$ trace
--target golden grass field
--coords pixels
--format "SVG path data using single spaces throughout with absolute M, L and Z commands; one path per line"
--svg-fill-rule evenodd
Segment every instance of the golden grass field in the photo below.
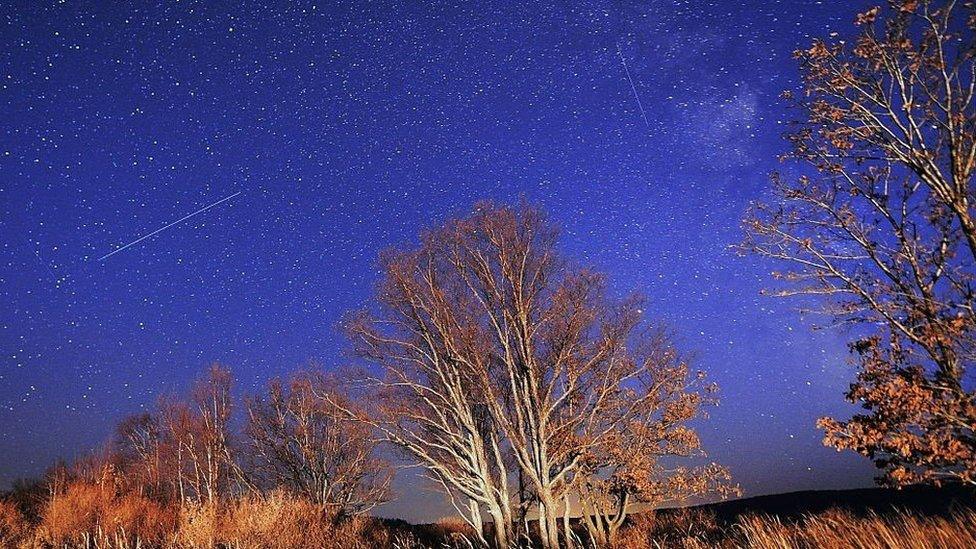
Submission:
M 7 548 L 165 548 L 290 549 L 294 548 L 353 549 L 383 547 L 402 549 L 473 547 L 471 531 L 459 519 L 446 519 L 429 526 L 409 526 L 366 517 L 338 519 L 325 508 L 280 493 L 248 497 L 208 506 L 163 506 L 136 495 L 118 495 L 96 486 L 77 483 L 60 495 L 42 502 L 30 518 L 14 501 L 0 501 L 0 546 Z M 788 520 L 766 514 L 745 513 L 731 520 L 719 521 L 714 512 L 702 508 L 635 514 L 616 540 L 615 549 L 662 548 L 754 548 L 758 549 L 815 548 L 895 549 L 976 548 L 976 512 L 962 508 L 941 515 L 927 516 L 905 511 L 854 513 L 836 508 Z M 582 548 L 587 540 L 577 540 Z

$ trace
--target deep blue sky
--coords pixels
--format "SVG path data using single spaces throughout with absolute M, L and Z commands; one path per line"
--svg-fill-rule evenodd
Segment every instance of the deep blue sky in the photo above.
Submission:
M 740 238 L 739 221 L 749 201 L 761 195 L 785 145 L 781 138 L 788 115 L 777 95 L 798 80 L 791 51 L 831 32 L 850 33 L 859 2 L 798 0 L 597 2 L 389 3 L 158 1 L 5 1 L 0 16 L 0 482 L 39 473 L 57 457 L 75 456 L 104 440 L 119 417 L 151 406 L 161 392 L 179 391 L 212 360 L 228 364 L 246 392 L 311 360 L 340 364 L 343 341 L 334 329 L 339 315 L 366 302 L 377 277 L 375 257 L 387 245 L 408 242 L 423 228 L 466 210 L 478 199 L 516 200 L 520 194 L 545 207 L 563 228 L 565 252 L 610 274 L 614 289 L 646 292 L 651 315 L 670 322 L 722 390 L 723 401 L 701 431 L 712 458 L 730 466 L 748 494 L 869 484 L 872 473 L 869 463 L 822 447 L 813 421 L 824 413 L 850 414 L 841 396 L 852 374 L 845 361 L 844 332 L 815 332 L 786 303 L 758 295 L 771 266 L 728 250 Z M 401 482 L 402 498 L 384 512 L 414 519 L 440 514 L 408 477 Z M 99 256 L 235 192 L 242 194 L 102 261 Z

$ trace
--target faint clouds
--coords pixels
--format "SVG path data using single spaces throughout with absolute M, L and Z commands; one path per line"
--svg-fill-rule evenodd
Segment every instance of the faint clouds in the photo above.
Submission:
M 715 163 L 715 168 L 724 169 L 749 166 L 755 162 L 757 157 L 756 128 L 759 122 L 759 95 L 747 85 L 735 86 L 735 93 L 730 96 L 714 91 L 700 95 L 694 102 L 688 104 L 688 131 L 685 138 L 697 142 L 703 158 Z

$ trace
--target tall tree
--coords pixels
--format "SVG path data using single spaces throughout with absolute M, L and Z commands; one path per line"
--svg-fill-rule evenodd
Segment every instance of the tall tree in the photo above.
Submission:
M 868 411 L 845 421 L 823 418 L 827 445 L 854 450 L 875 460 L 889 483 L 951 480 L 976 484 L 976 409 L 970 370 L 974 348 L 974 260 L 976 256 L 976 221 L 973 217 L 973 171 L 976 166 L 976 139 L 973 101 L 976 81 L 973 5 L 955 1 L 897 0 L 859 15 L 855 23 L 864 29 L 854 40 L 815 41 L 810 49 L 796 52 L 804 78 L 803 94 L 787 94 L 806 115 L 790 138 L 793 147 L 789 157 L 809 166 L 806 175 L 773 177 L 775 199 L 755 206 L 746 221 L 748 236 L 743 248 L 788 264 L 788 271 L 776 275 L 784 284 L 775 291 L 780 295 L 808 294 L 821 298 L 825 311 L 839 321 L 856 324 L 862 339 L 853 345 L 861 370 L 847 397 Z
M 470 215 L 423 234 L 419 248 L 389 252 L 383 258 L 384 281 L 377 296 L 381 306 L 375 314 L 363 313 L 351 325 L 351 332 L 365 355 L 378 361 L 387 371 L 381 387 L 396 397 L 391 416 L 398 418 L 387 427 L 391 440 L 412 452 L 440 480 L 485 506 L 498 531 L 510 527 L 509 486 L 516 478 L 508 469 L 515 468 L 537 502 L 540 536 L 544 548 L 558 547 L 560 540 L 558 521 L 580 475 L 592 473 L 587 461 L 593 454 L 621 440 L 619 434 L 632 425 L 650 421 L 649 406 L 660 396 L 653 383 L 665 364 L 637 351 L 648 336 L 641 324 L 640 299 L 611 300 L 606 295 L 603 276 L 588 270 L 571 268 L 556 250 L 557 231 L 539 210 L 527 206 L 509 207 L 483 203 Z
M 229 370 L 215 363 L 208 370 L 206 376 L 196 381 L 192 387 L 189 401 L 171 400 L 163 403 L 161 415 L 162 423 L 166 431 L 169 464 L 167 468 L 172 474 L 180 499 L 184 501 L 213 502 L 246 481 L 234 452 L 230 422 L 233 407 L 231 393 L 232 377 Z
M 493 523 L 492 544 L 499 548 L 508 547 L 514 540 L 510 466 L 501 434 L 489 415 L 476 378 L 479 373 L 458 357 L 477 357 L 482 366 L 488 359 L 484 346 L 472 339 L 466 329 L 454 323 L 455 307 L 474 307 L 456 287 L 449 298 L 437 285 L 440 267 L 433 256 L 422 251 L 389 252 L 381 258 L 385 275 L 378 292 L 379 307 L 375 314 L 362 312 L 349 319 L 348 328 L 358 353 L 382 366 L 384 376 L 376 381 L 377 413 L 364 417 L 390 442 L 403 449 L 424 467 L 429 478 L 442 488 L 461 515 L 475 530 L 482 542 L 487 543 L 482 516 L 483 510 Z
M 130 484 L 135 486 L 141 495 L 151 495 L 158 498 L 165 498 L 164 477 L 163 434 L 157 418 L 148 412 L 125 417 L 116 428 L 115 448 Z
M 343 392 L 336 379 L 317 372 L 300 372 L 286 384 L 277 379 L 270 382 L 267 396 L 250 398 L 246 404 L 248 420 L 245 430 L 257 471 L 271 486 L 283 488 L 315 502 L 334 508 L 339 516 L 362 514 L 389 499 L 392 469 L 387 462 L 377 457 L 377 444 L 368 425 L 350 418 L 344 410 L 360 413 L 359 407 Z

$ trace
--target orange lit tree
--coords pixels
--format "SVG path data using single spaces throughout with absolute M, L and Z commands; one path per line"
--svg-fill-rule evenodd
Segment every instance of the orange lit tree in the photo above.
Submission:
M 727 469 L 714 463 L 702 466 L 682 466 L 679 459 L 705 456 L 698 435 L 687 423 L 705 416 L 702 408 L 715 403 L 715 385 L 703 385 L 704 374 L 691 375 L 687 362 L 682 359 L 663 331 L 643 337 L 644 348 L 631 350 L 632 355 L 650 365 L 636 378 L 627 382 L 625 389 L 618 394 L 615 406 L 628 408 L 636 402 L 638 409 L 626 412 L 632 419 L 614 424 L 612 433 L 590 451 L 584 471 L 578 475 L 578 497 L 582 510 L 582 521 L 591 540 L 598 546 L 612 546 L 632 507 L 637 504 L 652 508 L 666 503 L 680 504 L 695 496 L 714 495 L 725 497 L 740 493 Z
M 157 414 L 142 413 L 123 419 L 117 427 L 112 450 L 116 470 L 124 478 L 129 489 L 161 501 L 177 500 L 183 503 L 212 503 L 223 497 L 249 489 L 249 482 L 239 463 L 240 454 L 231 423 L 233 405 L 231 392 L 232 376 L 228 369 L 214 363 L 202 377 L 194 382 L 188 399 L 168 397 L 162 399 Z
M 777 295 L 814 295 L 837 320 L 854 324 L 861 339 L 852 345 L 860 371 L 847 397 L 867 410 L 845 422 L 824 417 L 825 444 L 867 455 L 883 470 L 883 480 L 896 484 L 951 480 L 976 484 L 976 407 L 970 370 L 973 359 L 976 226 L 972 177 L 976 162 L 976 132 L 973 103 L 976 80 L 973 4 L 951 1 L 899 0 L 863 13 L 855 21 L 863 30 L 854 40 L 817 41 L 808 49 L 795 52 L 805 80 L 801 94 L 786 94 L 805 114 L 789 138 L 793 146 L 789 157 L 809 167 L 794 176 L 773 176 L 775 199 L 755 205 L 746 222 L 748 236 L 743 248 L 788 264 L 786 272 L 775 274 L 781 282 Z
M 384 280 L 378 291 L 379 308 L 353 318 L 349 329 L 361 353 L 383 367 L 386 376 L 378 383 L 388 398 L 388 417 L 380 426 L 390 440 L 404 448 L 451 492 L 458 492 L 470 500 L 469 522 L 480 529 L 480 509 L 484 507 L 494 524 L 496 546 L 505 547 L 512 541 L 513 504 L 509 486 L 521 477 L 536 508 L 542 547 L 555 548 L 569 534 L 557 519 L 565 517 L 568 499 L 587 478 L 603 470 L 602 457 L 623 455 L 629 429 L 676 428 L 660 417 L 680 410 L 668 407 L 690 390 L 687 370 L 653 353 L 641 353 L 652 334 L 644 331 L 639 299 L 612 300 L 606 294 L 603 275 L 571 267 L 556 249 L 557 231 L 539 210 L 527 206 L 507 207 L 483 203 L 470 215 L 425 233 L 418 248 L 392 251 L 383 257 Z M 693 396 L 691 416 L 697 415 L 699 401 Z M 523 510 L 529 500 L 514 504 Z
M 357 410 L 357 405 L 343 392 L 337 380 L 316 372 L 302 372 L 293 376 L 287 384 L 275 379 L 270 383 L 266 397 L 248 399 L 246 406 L 248 419 L 245 431 L 256 480 L 269 487 L 283 489 L 316 503 L 328 506 L 340 516 L 363 514 L 389 499 L 392 469 L 387 462 L 377 457 L 377 444 L 366 424 L 349 418 L 343 410 Z

